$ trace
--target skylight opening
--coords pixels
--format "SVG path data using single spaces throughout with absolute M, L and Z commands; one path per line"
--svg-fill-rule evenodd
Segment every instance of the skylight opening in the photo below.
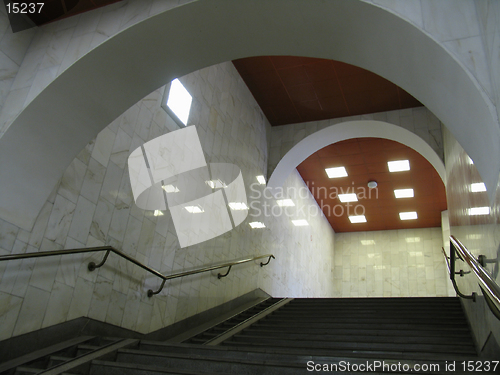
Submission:
M 395 190 L 394 191 L 395 196 L 397 199 L 402 198 L 410 198 L 414 197 L 414 190 L 412 189 L 397 189 Z
M 298 220 L 292 220 L 293 225 L 298 226 L 305 226 L 309 225 L 307 221 L 308 220 L 302 219 Z
M 358 201 L 357 194 L 353 193 L 348 193 L 350 194 L 340 194 L 338 195 L 339 199 L 342 203 Z
M 414 212 L 399 212 L 400 220 L 414 220 L 418 218 L 417 212 L 413 211 Z
M 409 160 L 400 160 L 396 161 L 392 161 L 388 162 L 388 167 L 390 172 L 395 172 L 406 171 L 410 170 L 410 167 Z
M 191 106 L 192 102 L 192 97 L 179 80 L 176 79 L 171 82 L 170 87 L 168 98 L 166 103 L 168 107 L 178 118 L 186 126 L 188 120 Z
M 325 169 L 325 171 L 327 174 L 329 178 L 337 178 L 349 176 L 348 175 L 346 170 L 345 167 L 336 167 L 334 168 L 329 168 Z
M 365 215 L 352 215 L 354 216 L 349 216 L 349 219 L 351 223 L 363 223 L 367 222 Z

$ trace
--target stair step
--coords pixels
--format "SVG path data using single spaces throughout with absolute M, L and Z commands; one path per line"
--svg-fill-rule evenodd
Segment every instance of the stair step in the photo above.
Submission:
M 333 342 L 309 340 L 293 341 L 295 340 L 285 340 L 274 338 L 267 338 L 263 340 L 259 337 L 254 337 L 248 336 L 244 337 L 237 335 L 230 338 L 229 343 L 238 342 L 250 345 L 260 345 L 303 348 L 307 347 L 311 348 L 326 349 L 348 350 L 355 351 L 370 351 L 375 350 L 383 352 L 385 351 L 392 352 L 406 352 L 410 351 L 439 353 L 448 354 L 452 354 L 475 355 L 474 346 L 459 346 L 443 345 L 425 344 L 411 343 L 407 344 L 399 343 L 387 343 L 379 342 L 375 343 L 357 342 Z
M 416 336 L 405 334 L 394 335 L 390 336 L 386 335 L 358 335 L 350 334 L 341 335 L 319 334 L 315 335 L 311 334 L 283 333 L 275 333 L 257 332 L 254 330 L 247 330 L 235 335 L 235 337 L 259 339 L 262 340 L 271 340 L 275 338 L 282 340 L 307 341 L 316 341 L 320 342 L 325 341 L 355 342 L 378 343 L 399 343 L 403 344 L 410 343 L 444 345 L 448 345 L 467 346 L 471 346 L 470 336 L 467 340 L 458 340 L 454 337 L 452 342 L 449 337 L 435 336 Z
M 270 360 L 263 363 L 259 361 L 247 359 L 221 358 L 215 358 L 208 356 L 198 356 L 190 354 L 184 354 L 178 353 L 174 354 L 159 352 L 154 352 L 129 349 L 118 350 L 116 362 L 122 362 L 144 365 L 154 364 L 156 366 L 166 368 L 183 368 L 187 370 L 199 372 L 204 372 L 208 371 L 216 373 L 224 372 L 237 374 L 251 373 L 281 375 L 303 373 L 305 366 L 304 364 L 278 362 Z

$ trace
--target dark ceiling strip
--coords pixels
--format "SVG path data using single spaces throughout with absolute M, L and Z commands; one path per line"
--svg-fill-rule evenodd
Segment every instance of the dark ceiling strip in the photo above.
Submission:
M 274 69 L 282 85 L 286 92 L 289 99 L 293 106 L 296 113 L 300 119 L 300 122 L 304 122 L 303 118 L 302 117 L 296 107 L 295 104 L 291 98 L 289 93 L 281 77 L 278 72 L 278 70 L 275 65 L 272 59 L 272 57 L 267 57 L 269 58 Z
M 340 83 L 340 82 L 337 71 L 336 72 L 334 61 L 331 61 L 331 64 L 335 74 L 336 79 L 340 89 L 344 102 L 345 105 L 348 112 L 348 115 L 351 116 L 351 113 L 348 105 L 345 96 L 342 86 Z

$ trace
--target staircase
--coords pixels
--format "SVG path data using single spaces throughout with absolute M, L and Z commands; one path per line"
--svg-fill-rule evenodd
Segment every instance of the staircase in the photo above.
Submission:
M 104 374 L 109 375 L 124 374 L 307 374 L 314 370 L 327 370 L 335 373 L 358 374 L 362 372 L 400 374 L 422 373 L 431 374 L 465 374 L 460 361 L 478 360 L 468 325 L 458 298 L 352 298 L 348 299 L 294 299 L 278 308 L 280 301 L 269 299 L 260 305 L 181 343 L 148 341 L 135 339 L 77 338 L 77 342 L 61 344 L 50 353 L 32 353 L 30 361 L 6 371 L 1 374 Z M 215 347 L 209 342 L 229 329 L 238 332 Z M 266 315 L 246 328 L 248 319 L 257 320 L 256 315 Z M 415 365 L 420 366 L 419 371 L 411 371 Z M 454 372 L 449 366 L 456 360 Z

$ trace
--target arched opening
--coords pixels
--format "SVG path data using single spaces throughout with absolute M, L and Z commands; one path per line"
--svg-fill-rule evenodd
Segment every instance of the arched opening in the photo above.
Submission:
M 158 14 L 122 32 L 84 56 L 56 79 L 27 106 L 0 140 L 0 180 L 3 186 L 0 201 L 0 217 L 29 230 L 51 191 L 68 165 L 82 148 L 115 118 L 147 94 L 174 78 L 213 64 L 243 57 L 274 54 L 318 57 L 343 61 L 372 71 L 400 86 L 424 104 L 444 122 L 472 156 L 488 188 L 496 184 L 500 167 L 500 150 L 496 147 L 500 139 L 491 104 L 465 69 L 428 35 L 396 15 L 361 1 L 329 2 L 318 0 L 291 3 L 285 0 L 269 2 L 253 1 L 201 0 Z

